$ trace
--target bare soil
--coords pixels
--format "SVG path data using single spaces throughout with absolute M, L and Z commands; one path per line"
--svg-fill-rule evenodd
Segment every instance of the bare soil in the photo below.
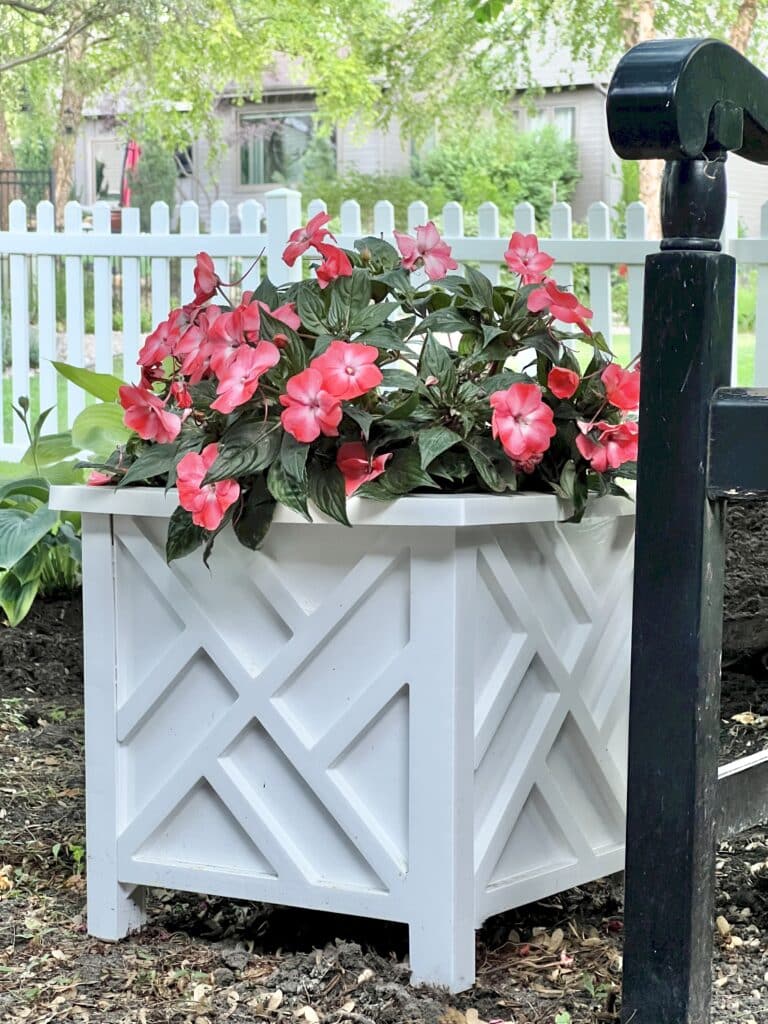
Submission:
M 553 1024 L 557 1020 L 583 1024 L 616 1021 L 621 968 L 622 876 L 614 876 L 491 919 L 477 936 L 478 984 L 460 996 L 408 985 L 407 930 L 398 925 L 160 890 L 150 893 L 148 926 L 139 934 L 114 945 L 96 941 L 85 934 L 81 605 L 78 598 L 39 604 L 23 625 L 15 630 L 0 627 L 0 1022 L 92 1021 L 96 1024 L 249 1024 L 253 1021 L 370 1024 Z M 749 505 L 732 511 L 725 615 L 722 732 L 725 761 L 764 746 L 768 716 L 768 510 Z M 768 1024 L 768 829 L 759 828 L 720 848 L 713 1024 Z

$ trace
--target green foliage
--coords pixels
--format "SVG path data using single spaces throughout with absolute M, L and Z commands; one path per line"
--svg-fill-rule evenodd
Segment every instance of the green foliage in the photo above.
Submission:
M 18 408 L 13 409 L 24 423 L 31 445 L 17 470 L 17 477 L 0 485 L 0 606 L 11 626 L 16 626 L 26 617 L 36 596 L 71 590 L 79 583 L 81 549 L 77 529 L 79 520 L 48 509 L 50 483 L 54 475 L 71 483 L 78 477 L 74 465 L 60 460 L 48 461 L 58 452 L 68 456 L 70 449 L 60 441 L 56 446 L 46 446 L 40 432 L 50 410 L 46 410 L 33 424 L 28 420 L 29 404 L 26 399 L 20 399 Z M 30 464 L 34 467 L 35 476 L 25 475 Z M 53 469 L 60 470 L 67 466 L 65 473 L 54 474 Z
M 409 204 L 417 200 L 425 200 L 431 210 L 440 210 L 446 202 L 453 198 L 442 185 L 434 186 L 412 176 L 380 174 L 365 174 L 353 170 L 340 176 L 323 174 L 307 176 L 303 188 L 303 196 L 306 201 L 319 197 L 325 201 L 329 212 L 336 218 L 333 223 L 335 227 L 339 227 L 338 212 L 343 201 L 354 198 L 360 205 L 363 232 L 369 233 L 373 231 L 373 210 L 375 203 L 382 199 L 388 199 L 394 206 L 395 222 L 398 227 L 404 229 L 407 221 L 407 211 Z
M 472 211 L 484 201 L 492 201 L 505 211 L 511 211 L 516 204 L 524 200 L 533 203 L 538 219 L 547 219 L 553 199 L 567 201 L 571 198 L 579 177 L 575 144 L 562 140 L 554 126 L 546 126 L 537 132 L 517 133 L 512 123 L 502 123 L 490 128 L 477 130 L 470 135 L 456 134 L 431 151 L 418 162 L 416 180 L 429 189 L 442 190 L 443 194 L 461 202 Z
M 172 152 L 153 141 L 143 144 L 140 160 L 136 168 L 128 174 L 131 191 L 131 205 L 139 208 L 141 231 L 146 232 L 150 231 L 151 205 L 157 201 L 164 201 L 172 209 L 174 204 L 178 171 L 176 161 Z
M 757 284 L 757 270 L 753 268 L 739 273 L 739 283 L 737 295 L 737 306 L 738 328 L 739 333 L 754 332 L 756 321 Z

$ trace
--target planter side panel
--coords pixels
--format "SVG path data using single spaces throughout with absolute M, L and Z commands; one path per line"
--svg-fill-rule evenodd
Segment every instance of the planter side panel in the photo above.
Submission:
M 262 552 L 248 553 L 227 533 L 218 538 L 209 573 L 196 554 L 166 566 L 163 553 L 166 520 L 115 515 L 113 519 L 116 600 L 119 791 L 125 794 L 119 814 L 119 878 L 124 883 L 156 885 L 399 920 L 412 918 L 414 864 L 410 863 L 411 793 L 409 775 L 413 710 L 410 689 L 424 659 L 422 640 L 413 643 L 415 609 L 442 599 L 438 593 L 418 594 L 419 581 L 429 581 L 422 552 L 440 534 L 451 566 L 454 531 L 275 525 Z M 423 644 L 435 643 L 452 658 L 446 637 L 423 637 Z
M 477 925 L 494 913 L 535 900 L 617 870 L 623 866 L 627 712 L 629 684 L 633 517 L 587 519 L 581 524 L 541 524 L 493 527 L 465 539 L 476 548 L 474 664 L 475 694 L 475 850 Z

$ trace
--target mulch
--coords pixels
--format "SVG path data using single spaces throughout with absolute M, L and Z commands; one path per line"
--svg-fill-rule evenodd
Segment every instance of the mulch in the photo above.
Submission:
M 256 1021 L 343 1024 L 507 1024 L 591 1024 L 618 1020 L 622 927 L 622 879 L 617 875 L 490 919 L 477 936 L 477 986 L 459 996 L 409 985 L 405 926 L 160 890 L 150 892 L 148 925 L 140 934 L 113 945 L 90 938 L 85 931 L 84 827 L 81 609 L 78 597 L 38 604 L 20 628 L 0 630 L 0 1021 L 39 1023 L 68 1021 L 102 1024 L 244 1024 Z M 764 747 L 768 718 L 768 508 L 745 506 L 731 511 L 723 654 L 722 736 L 725 761 Z M 713 1024 L 768 1024 L 768 829 L 759 828 L 721 846 L 719 854 Z

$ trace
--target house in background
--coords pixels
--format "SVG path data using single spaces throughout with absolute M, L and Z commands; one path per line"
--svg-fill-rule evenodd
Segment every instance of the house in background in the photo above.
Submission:
M 265 78 L 263 95 L 260 103 L 243 102 L 238 95 L 223 95 L 216 106 L 226 150 L 213 174 L 209 167 L 209 142 L 200 139 L 178 156 L 177 201 L 192 199 L 200 205 L 202 222 L 207 222 L 210 203 L 224 198 L 234 212 L 244 199 L 258 198 L 271 188 L 286 184 L 301 189 L 307 167 L 328 167 L 340 175 L 352 169 L 371 174 L 408 175 L 411 170 L 411 143 L 402 137 L 395 122 L 386 131 L 374 130 L 360 138 L 353 125 L 337 126 L 330 139 L 320 140 L 315 133 L 316 105 L 312 88 L 292 82 L 287 64 L 277 61 L 273 73 Z M 610 73 L 597 77 L 585 65 L 574 62 L 567 52 L 553 45 L 534 55 L 534 76 L 541 90 L 528 102 L 522 89 L 511 105 L 519 130 L 527 131 L 551 122 L 563 138 L 576 142 L 580 178 L 572 201 L 574 220 L 584 221 L 589 204 L 601 199 L 614 209 L 622 196 L 621 164 L 611 148 L 606 125 L 605 100 Z M 118 205 L 124 148 L 116 130 L 114 113 L 98 107 L 88 110 L 76 143 L 75 190 L 80 201 L 89 205 L 101 197 Z M 731 156 L 728 162 L 729 191 L 738 197 L 739 218 L 750 234 L 759 234 L 761 205 L 768 199 L 768 168 Z

